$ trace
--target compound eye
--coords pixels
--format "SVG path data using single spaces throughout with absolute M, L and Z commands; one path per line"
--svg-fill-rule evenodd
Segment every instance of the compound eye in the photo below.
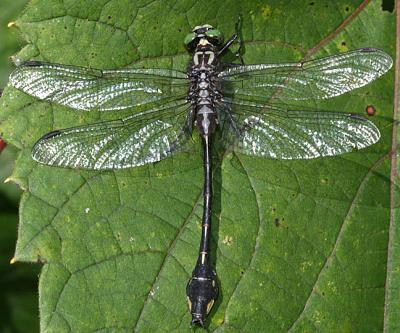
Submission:
M 184 42 L 184 43 L 187 47 L 190 44 L 196 39 L 197 35 L 197 34 L 193 32 L 189 34 L 185 37 Z
M 218 44 L 222 44 L 224 39 L 223 34 L 217 29 L 212 29 L 207 31 L 206 30 L 205 35 L 208 37 L 216 41 L 217 41 Z

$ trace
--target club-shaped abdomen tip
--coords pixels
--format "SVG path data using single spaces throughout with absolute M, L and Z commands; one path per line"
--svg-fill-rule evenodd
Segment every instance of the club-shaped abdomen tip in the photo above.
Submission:
M 215 272 L 207 265 L 197 265 L 194 270 L 191 278 L 189 281 L 186 289 L 189 308 L 192 316 L 191 326 L 195 325 L 204 326 L 207 316 L 211 310 L 218 295 L 219 289 Z
M 204 327 L 205 321 L 206 318 L 204 318 L 199 314 L 192 314 L 191 326 L 195 326 L 197 325 L 203 327 Z

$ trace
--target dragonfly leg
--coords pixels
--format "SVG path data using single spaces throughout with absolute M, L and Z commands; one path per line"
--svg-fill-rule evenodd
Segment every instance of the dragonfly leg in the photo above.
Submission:
M 222 47 L 217 54 L 217 56 L 220 56 L 223 52 L 227 50 L 238 37 L 237 33 L 235 33 Z
M 230 37 L 227 41 L 222 47 L 217 54 L 217 56 L 219 56 L 231 46 L 235 41 L 236 40 L 238 40 L 239 44 L 239 49 L 235 52 L 235 56 L 238 57 L 242 65 L 244 65 L 244 62 L 242 57 L 243 41 L 240 31 L 241 27 L 241 16 L 239 15 L 237 21 L 235 25 L 235 34 Z
M 226 113 L 228 117 L 228 118 L 231 128 L 234 132 L 237 137 L 241 137 L 240 136 L 242 132 L 237 126 L 237 124 L 233 116 L 229 109 Z
M 238 126 L 236 120 L 235 120 L 231 111 L 231 107 L 228 106 L 225 99 L 222 99 L 222 103 L 218 103 L 220 112 L 222 112 L 226 118 L 229 124 L 230 128 L 230 130 L 234 132 L 236 137 L 240 137 L 242 132 Z M 223 121 L 220 121 L 220 126 L 222 126 Z M 229 130 L 226 131 L 229 132 Z
M 239 47 L 235 54 L 239 59 L 241 64 L 244 65 L 244 61 L 242 55 L 244 44 L 241 33 L 242 23 L 241 18 L 241 14 L 240 16 L 239 14 L 238 19 L 235 25 L 235 33 L 237 36 Z

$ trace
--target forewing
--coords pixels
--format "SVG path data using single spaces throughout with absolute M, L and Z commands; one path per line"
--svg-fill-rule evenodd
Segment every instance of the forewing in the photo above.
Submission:
M 276 159 L 309 159 L 326 156 L 333 156 L 361 149 L 376 143 L 380 137 L 380 132 L 372 122 L 361 116 L 347 113 L 301 110 L 289 110 L 273 106 L 264 106 L 253 104 L 234 105 L 236 122 L 240 132 L 236 139 L 236 150 L 242 153 L 255 156 L 261 156 Z
M 225 94 L 238 99 L 254 99 L 263 102 L 270 102 L 275 99 L 284 102 L 289 102 L 294 100 L 323 99 L 337 96 L 365 85 L 382 75 L 392 67 L 392 58 L 380 49 L 366 48 L 311 61 L 297 63 L 279 64 L 266 64 L 237 66 L 229 68 L 219 74 L 225 83 Z
M 189 106 L 183 99 L 180 103 L 174 102 L 159 108 L 155 108 L 124 119 L 99 123 L 56 131 L 47 134 L 34 145 L 32 152 L 33 159 L 44 164 L 55 166 L 95 170 L 121 169 L 142 165 L 159 161 L 167 157 L 180 148 L 186 141 L 188 132 L 186 128 Z
M 167 100 L 171 97 L 175 99 L 186 95 L 188 83 L 186 74 L 175 70 L 159 69 L 134 69 L 102 70 L 32 61 L 23 64 L 15 69 L 10 76 L 10 84 L 28 94 L 43 100 L 82 110 L 89 110 L 94 109 L 102 111 L 121 110 L 161 100 Z

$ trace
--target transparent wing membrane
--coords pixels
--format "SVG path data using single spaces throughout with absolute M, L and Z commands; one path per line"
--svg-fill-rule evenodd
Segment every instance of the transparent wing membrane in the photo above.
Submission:
M 32 155 L 36 161 L 50 165 L 86 169 L 119 169 L 137 166 L 161 160 L 180 148 L 186 142 L 195 118 L 193 113 L 195 100 L 187 97 L 190 82 L 186 73 L 168 69 L 136 69 L 102 70 L 32 61 L 17 67 L 10 77 L 11 85 L 37 98 L 81 110 L 94 110 L 106 111 L 132 109 L 132 116 L 122 119 L 51 132 L 40 139 L 33 148 Z M 215 102 L 223 142 L 227 145 L 234 143 L 237 150 L 245 154 L 280 159 L 307 159 L 340 154 L 372 145 L 379 140 L 380 134 L 375 125 L 367 119 L 352 114 L 313 110 L 290 110 L 290 101 L 328 98 L 342 94 L 367 84 L 387 72 L 392 65 L 392 59 L 384 52 L 376 49 L 366 48 L 325 58 L 300 63 L 245 65 L 231 66 L 216 74 L 223 82 L 222 99 Z
M 254 103 L 232 103 L 230 106 L 235 117 L 236 126 L 240 128 L 240 135 L 235 139 L 236 150 L 245 154 L 276 159 L 309 159 L 326 156 L 333 156 L 364 148 L 377 142 L 380 137 L 380 132 L 372 122 L 361 116 L 352 114 L 335 112 L 302 110 L 290 110 L 274 106 L 265 106 Z
M 169 156 L 175 151 L 183 146 L 187 139 L 187 118 L 189 114 L 189 105 L 183 100 L 164 105 L 163 107 L 151 109 L 144 112 L 124 119 L 104 122 L 52 132 L 41 138 L 35 145 L 32 151 L 33 160 L 49 165 L 74 168 L 102 170 L 111 169 L 119 169 L 138 166 L 159 161 Z
M 11 85 L 34 97 L 80 110 L 89 110 L 94 109 L 102 111 L 121 110 L 161 100 L 167 97 L 185 97 L 188 89 L 188 82 L 186 73 L 164 69 L 134 69 L 102 70 L 32 61 L 16 68 L 10 77 Z
M 225 93 L 231 97 L 250 100 L 254 97 L 259 101 L 270 102 L 277 100 L 282 102 L 295 100 L 322 99 L 337 96 L 365 85 L 387 72 L 392 67 L 392 59 L 384 52 L 377 49 L 365 48 L 320 59 L 297 63 L 279 64 L 264 64 L 236 66 L 223 71 L 218 75 L 225 81 Z

